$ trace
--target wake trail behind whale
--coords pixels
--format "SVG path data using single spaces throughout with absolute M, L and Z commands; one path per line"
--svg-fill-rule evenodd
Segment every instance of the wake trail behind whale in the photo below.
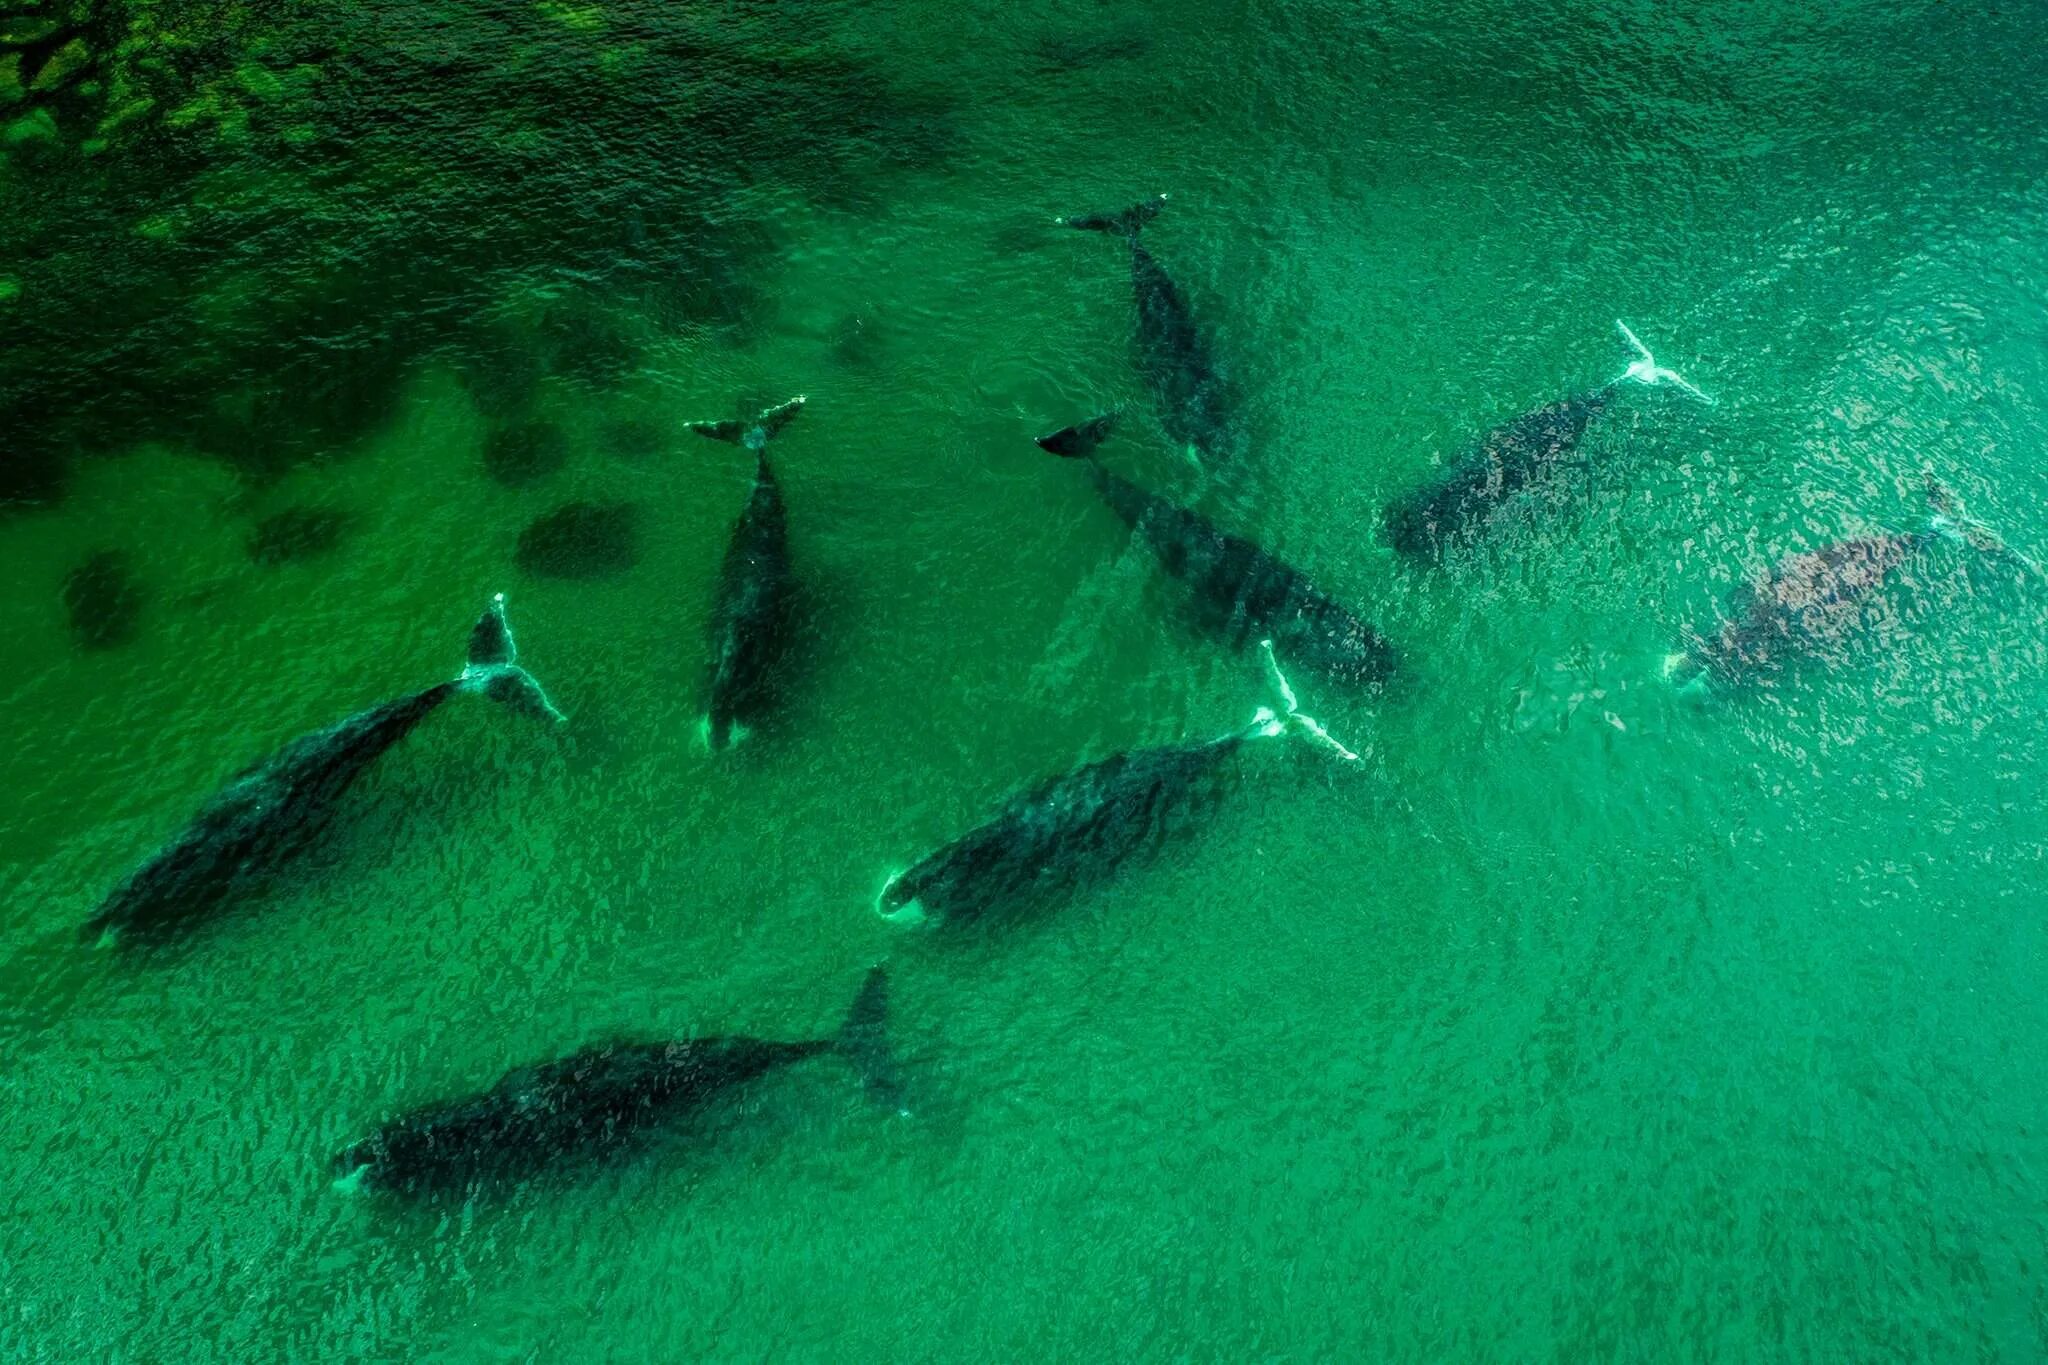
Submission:
M 1031 689 L 1049 699 L 1069 694 L 1085 666 L 1098 661 L 1116 623 L 1130 620 L 1150 574 L 1150 555 L 1132 538 L 1114 557 L 1093 568 L 1070 595 L 1045 649 L 1029 675 Z

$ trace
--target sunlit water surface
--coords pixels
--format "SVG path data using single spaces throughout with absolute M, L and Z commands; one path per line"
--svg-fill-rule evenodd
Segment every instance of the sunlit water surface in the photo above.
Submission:
M 1679 698 L 1659 671 L 1683 628 L 1780 555 L 1923 521 L 1927 470 L 2018 549 L 2048 547 L 2048 170 L 2037 6 L 1374 6 L 852 5 L 697 15 L 763 54 L 721 85 L 732 119 L 692 127 L 656 97 L 600 102 L 537 129 L 530 194 L 499 159 L 451 272 L 517 237 L 507 268 L 443 308 L 504 316 L 509 348 L 480 364 L 456 342 L 411 348 L 384 419 L 256 474 L 161 430 L 79 451 L 62 501 L 0 520 L 0 683 L 11 740 L 0 763 L 2 1351 L 30 1359 L 2039 1359 L 2046 1351 L 2048 924 L 2042 916 L 2044 583 L 1943 541 L 1906 564 L 1845 656 L 1744 700 Z M 882 882 L 1024 783 L 1121 748 L 1224 733 L 1269 698 L 1255 660 L 1205 641 L 1084 476 L 1028 439 L 1094 410 L 1129 405 L 1112 468 L 1190 499 L 1197 475 L 1151 419 L 1132 359 L 1128 253 L 1053 217 L 1172 195 L 1144 240 L 1188 292 L 1242 396 L 1250 441 L 1216 515 L 1312 572 L 1397 642 L 1409 673 L 1385 698 L 1302 697 L 1366 762 L 1349 767 L 1292 742 L 1249 746 L 1201 823 L 1048 916 L 967 941 L 886 926 L 870 911 Z M 811 1063 L 623 1158 L 469 1202 L 381 1201 L 330 1187 L 331 1155 L 390 1115 L 607 1036 L 818 1035 L 882 959 L 920 1097 L 911 1119 L 877 1114 L 841 1065 Z M 448 707 L 376 768 L 300 876 L 169 953 L 138 957 L 75 942 L 99 897 L 252 756 L 359 707 L 450 674 L 477 608 L 506 590 L 524 659 L 572 719 L 560 732 L 469 702 Z M 782 720 L 723 756 L 699 744 L 706 607 L 750 465 L 680 426 L 801 392 L 809 408 L 774 444 L 810 628 Z M 1380 544 L 1379 508 L 1492 423 L 1620 373 L 1619 317 L 1719 403 L 1631 385 L 1590 431 L 1552 506 L 1524 509 L 1468 560 L 1423 571 Z M 753 225 L 720 267 L 749 300 L 731 325 L 675 324 L 645 285 L 696 268 L 661 228 L 704 145 L 740 164 L 768 136 L 774 161 L 689 195 L 706 222 Z M 837 53 L 913 93 L 902 123 L 808 163 L 780 62 Z M 631 569 L 577 582 L 521 571 L 521 529 L 575 499 L 636 508 Z M 532 364 L 516 418 L 559 425 L 563 459 L 516 487 L 486 477 L 488 371 Z M 128 643 L 86 651 L 66 622 L 65 575 L 102 548 L 128 555 L 141 601 Z M 659 8 L 618 3 L 500 53 L 485 28 L 449 39 L 472 65 L 593 62 Z M 313 228 L 287 217 L 274 233 L 180 247 L 209 298 Z M 507 136 L 501 115 L 404 67 L 406 128 Z M 631 341 L 597 383 L 575 361 L 596 342 L 533 330 L 533 300 L 573 295 Z M 326 553 L 259 566 L 247 542 L 264 516 L 303 505 L 342 513 Z M 403 327 L 433 282 L 366 280 L 320 316 L 328 331 Z M 38 308 L 38 281 L 150 314 L 121 271 L 21 264 L 17 317 Z M 397 175 L 346 187 L 383 224 L 433 191 Z M 297 192 L 257 139 L 229 168 L 250 195 Z M 78 392 L 126 384 L 117 348 L 73 353 Z M 614 228 L 548 254 L 581 214 Z M 305 265 L 348 280 L 348 241 Z M 151 210 L 133 174 L 110 217 Z

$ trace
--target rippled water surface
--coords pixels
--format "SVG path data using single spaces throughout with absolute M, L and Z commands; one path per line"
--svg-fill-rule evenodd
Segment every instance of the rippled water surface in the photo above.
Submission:
M 1679 696 L 1663 662 L 1737 585 L 1788 554 L 1926 524 L 1928 473 L 2015 551 L 2048 555 L 2048 14 L 2037 5 L 1257 4 L 199 4 L 0 0 L 0 816 L 0 1352 L 21 1359 L 2040 1359 L 2047 1351 L 2048 929 L 2041 886 L 2045 581 L 1948 538 L 1918 543 L 1843 646 L 1743 696 Z M 1025 784 L 1117 750 L 1226 733 L 1271 697 L 1255 658 L 1210 641 L 1076 465 L 1041 455 L 1030 437 L 1115 405 L 1128 409 L 1107 463 L 1279 552 L 1384 629 L 1406 670 L 1381 698 L 1300 689 L 1359 765 L 1290 741 L 1247 745 L 1221 795 L 1108 880 L 1024 921 L 968 937 L 882 923 L 882 883 Z M 469 1199 L 401 1200 L 334 1188 L 331 1157 L 392 1115 L 608 1037 L 821 1036 L 884 959 L 915 1112 L 883 1115 L 833 1059 L 779 1073 L 633 1150 Z M 292 874 L 165 951 L 81 946 L 77 930 L 108 890 L 253 757 L 375 701 L 451 676 L 479 606 L 505 590 L 526 663 L 571 718 L 560 730 L 463 698 L 378 763 Z M 774 443 L 806 627 L 779 718 L 728 754 L 703 749 L 704 621 L 750 462 L 682 427 L 798 394 L 808 408 Z M 1625 384 L 1549 489 L 1439 569 L 1387 549 L 1379 510 L 1502 419 L 1610 381 L 1631 359 L 1615 318 L 1718 401 Z M 1144 243 L 1186 292 L 1240 401 L 1241 454 L 1206 476 L 1159 429 L 1133 361 L 1129 251 L 1052 220 L 1165 192 Z M 571 503 L 609 510 L 575 544 L 521 552 L 530 525 Z

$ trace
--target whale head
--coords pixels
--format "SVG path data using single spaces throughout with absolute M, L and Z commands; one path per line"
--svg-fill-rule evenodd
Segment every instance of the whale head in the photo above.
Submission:
M 877 897 L 875 911 L 886 922 L 907 927 L 914 927 L 927 922 L 928 914 L 919 897 L 919 885 L 899 872 L 889 876 Z
M 334 1176 L 332 1184 L 335 1189 L 350 1194 L 361 1192 L 373 1179 L 377 1156 L 370 1142 L 358 1142 L 338 1153 L 330 1164 Z

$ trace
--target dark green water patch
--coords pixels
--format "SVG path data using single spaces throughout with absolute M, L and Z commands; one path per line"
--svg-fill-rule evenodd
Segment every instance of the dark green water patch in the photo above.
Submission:
M 348 514 L 332 509 L 308 507 L 293 507 L 264 518 L 253 529 L 247 545 L 248 557 L 257 565 L 271 567 L 324 557 L 337 549 L 352 524 Z
M 515 559 L 521 570 L 535 577 L 586 580 L 612 577 L 629 571 L 638 561 L 638 509 L 627 503 L 576 502 L 562 506 L 531 523 L 519 536 Z
M 109 650 L 130 644 L 139 631 L 144 595 L 136 580 L 128 556 L 118 550 L 100 550 L 67 573 L 60 591 L 72 638 L 80 649 L 88 651 Z
M 669 452 L 675 446 L 674 434 L 671 428 L 656 420 L 636 417 L 619 417 L 603 423 L 600 434 L 604 450 L 619 459 L 634 463 L 650 462 Z
M 526 487 L 558 471 L 567 461 L 569 450 L 568 436 L 559 425 L 549 422 L 530 422 L 492 431 L 486 438 L 482 457 L 485 471 L 493 481 L 510 488 Z

